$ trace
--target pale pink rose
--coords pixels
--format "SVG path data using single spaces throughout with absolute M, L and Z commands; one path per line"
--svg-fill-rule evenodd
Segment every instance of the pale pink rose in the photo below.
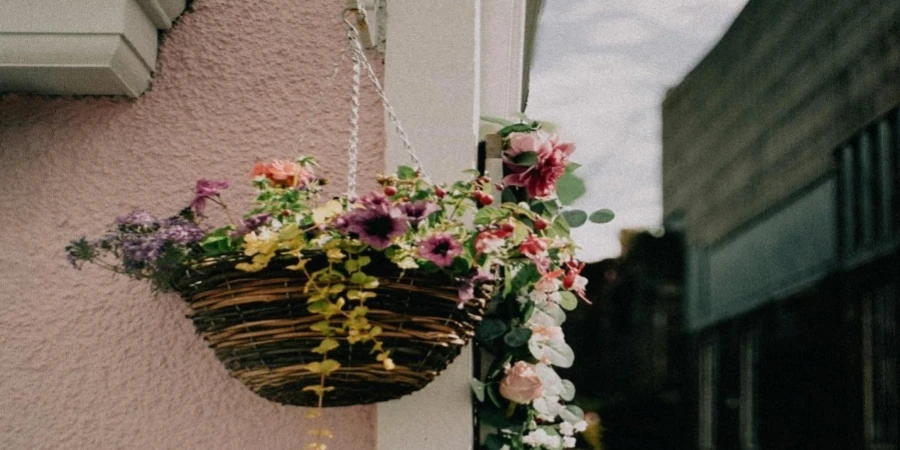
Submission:
M 534 365 L 523 361 L 518 361 L 512 366 L 506 369 L 504 378 L 501 381 L 499 388 L 501 396 L 515 403 L 522 404 L 527 404 L 538 398 L 543 397 L 543 384 Z

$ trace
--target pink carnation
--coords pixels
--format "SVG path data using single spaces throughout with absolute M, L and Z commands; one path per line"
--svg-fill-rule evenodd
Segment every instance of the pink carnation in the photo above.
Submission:
M 504 184 L 525 187 L 530 198 L 547 198 L 556 193 L 556 182 L 566 173 L 567 158 L 575 149 L 574 144 L 558 142 L 556 135 L 547 135 L 538 131 L 528 133 L 515 133 L 509 136 L 510 146 L 504 153 L 504 160 L 509 170 L 513 173 L 504 178 Z M 513 161 L 515 157 L 527 152 L 536 152 L 538 160 L 535 164 L 528 166 L 517 165 Z

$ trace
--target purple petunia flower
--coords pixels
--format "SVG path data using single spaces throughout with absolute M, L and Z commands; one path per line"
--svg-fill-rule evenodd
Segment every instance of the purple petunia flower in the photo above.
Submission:
M 230 181 L 223 181 L 202 179 L 197 181 L 195 191 L 195 197 L 191 203 L 190 206 L 196 210 L 198 214 L 201 214 L 205 208 L 207 199 L 214 196 L 219 195 L 220 192 L 230 186 Z
M 341 217 L 347 222 L 347 231 L 357 234 L 360 240 L 377 250 L 382 250 L 392 244 L 392 238 L 404 234 L 408 229 L 407 218 L 399 208 L 385 205 L 380 205 L 365 209 L 358 209 Z
M 450 265 L 455 257 L 462 253 L 462 245 L 457 241 L 449 233 L 437 233 L 427 238 L 421 242 L 418 249 L 420 256 L 433 262 L 440 267 L 446 267 Z
M 410 223 L 414 225 L 418 225 L 422 221 L 432 214 L 440 210 L 441 209 L 436 203 L 427 201 L 419 201 L 417 202 L 404 203 L 401 207 L 409 219 Z

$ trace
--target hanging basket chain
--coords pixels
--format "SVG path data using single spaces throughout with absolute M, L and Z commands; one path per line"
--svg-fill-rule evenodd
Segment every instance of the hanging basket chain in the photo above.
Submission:
M 365 10 L 360 6 L 357 10 L 351 9 L 345 10 L 343 20 L 346 26 L 349 46 L 354 55 L 354 71 L 357 70 L 357 63 L 366 70 L 367 77 L 371 82 L 395 130 L 412 162 L 414 167 L 427 182 L 428 177 L 407 134 L 403 128 L 399 118 L 391 105 L 381 84 L 366 56 L 360 41 L 359 29 L 347 18 L 347 12 L 353 12 L 359 14 L 362 20 L 367 20 Z M 351 123 L 351 132 L 355 127 L 358 131 L 358 97 L 356 97 L 355 111 L 351 106 L 351 121 L 356 120 L 355 124 Z M 349 175 L 355 188 L 355 175 L 356 162 L 354 156 L 357 149 L 351 149 L 351 157 L 350 166 L 353 173 Z M 354 73 L 354 95 L 358 94 L 358 81 L 355 77 L 359 74 Z
M 358 164 L 359 120 L 360 98 L 361 72 L 361 67 L 362 61 L 360 57 L 361 51 L 361 46 L 357 35 L 348 30 L 349 44 L 353 51 L 353 66 L 350 122 L 350 132 L 348 142 L 348 187 L 347 185 L 348 196 L 352 199 L 356 199 L 357 172 Z M 360 51 L 356 52 L 357 46 Z
M 317 117 L 326 91 L 330 89 L 339 71 L 340 67 L 343 63 L 349 47 L 344 47 L 335 59 L 332 65 L 331 71 L 325 80 L 321 88 L 318 92 L 311 108 L 308 113 L 301 131 L 299 142 L 304 143 L 309 132 L 312 128 L 313 122 Z

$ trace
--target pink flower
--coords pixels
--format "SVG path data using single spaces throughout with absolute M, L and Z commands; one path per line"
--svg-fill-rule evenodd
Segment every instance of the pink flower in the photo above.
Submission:
M 501 381 L 499 388 L 500 395 L 514 403 L 523 404 L 527 404 L 538 398 L 543 397 L 543 384 L 539 376 L 535 366 L 524 361 L 518 361 L 512 366 L 506 369 L 504 378 Z
M 518 247 L 521 254 L 534 262 L 538 267 L 539 271 L 543 273 L 549 268 L 550 262 L 548 251 L 548 244 L 547 240 L 532 234 Z
M 579 262 L 571 261 L 566 264 L 568 270 L 563 280 L 563 286 L 565 289 L 574 291 L 577 295 L 587 302 L 591 303 L 587 300 L 585 291 L 588 280 L 580 274 L 585 266 L 585 262 Z
M 222 181 L 201 179 L 197 181 L 195 189 L 195 197 L 191 203 L 190 206 L 195 209 L 198 214 L 202 214 L 202 213 L 206 206 L 206 200 L 211 197 L 219 195 L 221 191 L 229 187 L 231 182 L 227 181 Z
M 305 187 L 314 177 L 313 172 L 307 168 L 290 161 L 276 159 L 271 163 L 256 162 L 251 172 L 251 177 L 255 178 L 261 176 L 269 179 L 272 184 L 278 187 L 288 188 L 289 187 Z
M 500 229 L 501 230 L 486 230 L 481 232 L 476 238 L 474 245 L 476 252 L 476 256 L 480 255 L 483 253 L 493 253 L 502 247 L 506 241 L 506 238 L 512 234 L 511 232 Z
M 450 265 L 455 257 L 462 253 L 462 245 L 448 233 L 436 233 L 420 243 L 418 250 L 420 256 L 433 262 L 440 267 L 446 267 Z
M 575 149 L 574 144 L 558 142 L 556 135 L 546 135 L 541 132 L 537 131 L 529 133 L 515 133 L 510 136 L 510 148 L 504 152 L 504 161 L 512 174 L 504 178 L 504 183 L 508 185 L 525 187 L 530 197 L 535 198 L 544 198 L 552 196 L 556 191 L 556 184 L 559 179 L 566 172 L 567 158 Z M 515 164 L 514 158 L 526 152 L 533 152 L 537 154 L 537 162 L 529 166 Z

